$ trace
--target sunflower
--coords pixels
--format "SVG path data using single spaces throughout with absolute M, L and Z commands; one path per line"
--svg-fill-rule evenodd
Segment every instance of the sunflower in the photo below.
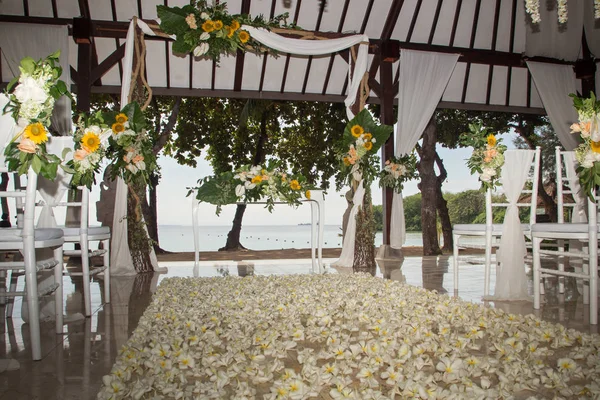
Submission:
M 497 144 L 497 140 L 494 135 L 488 135 L 487 140 L 487 142 L 488 146 L 492 147 L 496 145 Z
M 344 157 L 343 160 L 344 165 L 347 166 L 351 165 L 351 164 L 348 157 Z
M 359 137 L 364 133 L 364 129 L 359 125 L 355 125 L 351 127 L 351 132 L 354 137 Z
M 244 43 L 248 42 L 248 41 L 250 38 L 250 34 L 246 31 L 243 30 L 238 33 L 238 36 L 241 42 Z
M 590 141 L 590 145 L 591 149 L 594 153 L 600 153 L 600 142 L 598 142 Z
M 202 29 L 206 32 L 212 32 L 214 29 L 215 31 L 215 25 L 213 21 L 209 20 L 206 20 L 202 25 Z
M 95 133 L 90 131 L 88 131 L 83 137 L 81 140 L 81 144 L 84 149 L 91 153 L 96 151 L 100 146 L 100 140 L 99 136 Z
M 370 142 L 365 142 L 363 146 L 364 146 L 364 148 L 368 151 L 372 149 L 373 145 L 373 143 L 369 141 Z
M 301 188 L 301 186 L 298 181 L 294 179 L 290 183 L 290 188 L 293 190 L 300 190 Z
M 234 35 L 235 31 L 232 27 L 228 26 L 225 26 L 226 34 L 228 38 L 230 38 Z
M 48 140 L 47 133 L 46 129 L 40 122 L 30 124 L 25 128 L 24 133 L 24 137 L 31 140 L 36 144 L 44 143 Z
M 305 192 L 305 196 L 307 199 L 311 199 L 311 194 L 310 190 L 308 190 Z
M 213 22 L 215 31 L 216 30 L 220 30 L 222 29 L 224 25 L 222 21 L 220 20 L 218 20 Z
M 372 134 L 370 133 L 366 133 L 363 135 L 363 139 L 366 141 L 371 141 L 372 139 Z
M 251 182 L 254 184 L 256 184 L 262 182 L 263 179 L 261 175 L 258 175 L 253 178 L 252 178 Z
M 125 131 L 125 127 L 124 124 L 116 122 L 117 123 L 112 124 L 111 128 L 113 132 L 115 135 L 121 133 Z
M 240 23 L 236 20 L 233 20 L 231 23 L 231 28 L 234 30 L 232 31 L 237 31 L 240 27 Z
M 127 115 L 123 113 L 120 113 L 116 115 L 115 120 L 118 123 L 123 124 L 128 121 L 128 119 Z

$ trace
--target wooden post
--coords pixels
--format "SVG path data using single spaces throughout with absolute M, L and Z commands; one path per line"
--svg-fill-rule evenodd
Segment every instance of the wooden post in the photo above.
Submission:
M 380 111 L 380 119 L 383 125 L 394 125 L 394 115 L 393 111 L 395 93 L 392 80 L 392 62 L 388 61 L 382 60 L 380 67 L 381 106 Z M 383 245 L 390 245 L 390 228 L 393 194 L 393 190 L 384 186 L 382 190 L 382 198 L 384 215 L 383 236 Z M 392 133 L 382 148 L 382 168 L 386 160 L 394 156 L 394 144 L 395 146 L 394 134 Z
M 77 71 L 77 110 L 81 112 L 89 112 L 91 102 L 90 98 L 91 94 L 92 54 L 92 24 L 89 18 L 73 18 L 73 38 L 77 45 L 78 50 Z

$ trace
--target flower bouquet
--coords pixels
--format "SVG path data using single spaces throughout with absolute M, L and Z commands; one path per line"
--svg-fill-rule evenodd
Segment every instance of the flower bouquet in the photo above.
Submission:
M 460 143 L 466 146 L 472 146 L 474 150 L 471 156 L 467 161 L 467 166 L 470 170 L 472 174 L 478 173 L 482 186 L 482 190 L 492 189 L 499 184 L 498 180 L 501 173 L 501 169 L 504 164 L 504 153 L 507 149 L 506 146 L 501 144 L 501 140 L 494 135 L 488 132 L 488 129 L 481 124 L 469 124 L 470 131 L 461 135 Z
M 379 172 L 380 187 L 387 187 L 392 189 L 398 193 L 402 191 L 404 182 L 414 179 L 418 177 L 417 168 L 417 159 L 415 153 L 407 154 L 400 157 L 392 157 L 385 162 L 385 167 Z
M 310 188 L 303 175 L 292 175 L 281 171 L 277 164 L 271 164 L 266 166 L 256 165 L 257 166 L 245 165 L 232 172 L 226 172 L 219 175 L 207 177 L 198 181 L 201 186 L 189 190 L 188 195 L 195 190 L 197 200 L 217 205 L 217 215 L 219 215 L 223 205 L 244 202 L 266 201 L 267 207 L 271 212 L 276 202 L 284 202 L 294 206 L 300 205 L 300 201 L 303 195 L 310 199 Z
M 208 56 L 218 62 L 221 54 L 234 54 L 238 49 L 242 50 L 249 48 L 259 51 L 264 51 L 261 44 L 253 40 L 248 32 L 240 28 L 244 25 L 265 28 L 282 26 L 288 16 L 287 13 L 277 16 L 268 22 L 261 15 L 253 19 L 246 15 L 231 15 L 227 12 L 226 3 L 215 4 L 210 7 L 205 0 L 198 0 L 182 7 L 171 7 L 163 5 L 157 6 L 157 14 L 160 19 L 160 27 L 165 33 L 177 35 L 173 46 L 173 52 L 181 54 L 193 53 L 195 57 Z
M 143 113 L 138 103 L 134 102 L 127 105 L 118 113 L 107 113 L 103 118 L 110 128 L 110 135 L 108 139 L 109 146 L 105 153 L 110 161 L 110 167 L 112 179 L 120 175 L 128 183 L 141 179 L 145 182 L 149 182 L 149 171 L 153 171 L 156 167 L 156 160 L 151 139 L 146 130 L 146 121 Z
M 46 143 L 48 139 L 48 128 L 55 101 L 63 95 L 71 96 L 65 83 L 58 79 L 62 73 L 62 69 L 58 64 L 60 52 L 56 52 L 36 62 L 30 56 L 22 59 L 19 66 L 20 76 L 12 80 L 7 87 L 7 94 L 9 102 L 4 109 L 3 113 L 11 113 L 17 124 L 17 132 L 5 149 L 6 160 L 10 171 L 15 171 L 21 175 L 26 174 L 30 167 L 37 173 L 50 180 L 55 179 L 58 167 L 61 162 L 60 157 L 48 153 L 46 149 Z
M 581 98 L 574 94 L 569 95 L 573 98 L 573 103 L 578 113 L 579 122 L 571 125 L 571 133 L 577 133 L 581 136 L 583 143 L 580 144 L 575 151 L 578 164 L 577 171 L 582 189 L 591 199 L 594 191 L 600 184 L 600 104 L 593 92 L 589 98 Z

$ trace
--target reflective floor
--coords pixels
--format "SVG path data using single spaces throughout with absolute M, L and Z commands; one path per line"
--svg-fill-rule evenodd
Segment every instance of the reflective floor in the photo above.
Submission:
M 129 277 L 115 277 L 111 283 L 111 304 L 103 304 L 103 280 L 95 280 L 92 285 L 93 313 L 92 318 L 82 318 L 83 306 L 81 278 L 65 277 L 65 314 L 68 320 L 62 336 L 54 334 L 54 324 L 50 320 L 42 324 L 42 342 L 43 360 L 31 361 L 28 326 L 21 318 L 22 299 L 16 299 L 12 318 L 6 318 L 6 306 L 0 305 L 3 338 L 0 342 L 0 400 L 41 399 L 94 399 L 100 387 L 102 376 L 109 372 L 119 349 L 127 340 L 150 301 L 153 292 L 164 277 L 193 276 L 193 262 L 168 262 L 160 265 L 169 269 L 166 274 L 148 274 Z M 589 310 L 579 293 L 575 281 L 567 280 L 565 294 L 557 295 L 557 280 L 547 280 L 545 302 L 541 311 L 534 311 L 530 302 L 499 302 L 488 304 L 512 313 L 533 314 L 586 332 L 598 333 L 598 327 L 589 325 Z M 444 293 L 454 293 L 451 258 L 447 256 L 434 257 L 410 257 L 400 261 L 380 260 L 375 276 L 400 281 Z M 310 260 L 263 260 L 247 262 L 202 262 L 198 271 L 200 276 L 294 274 L 311 272 Z M 483 268 L 475 259 L 475 264 L 461 263 L 458 295 L 467 301 L 480 302 L 483 295 Z M 351 273 L 347 270 L 327 268 L 331 273 Z M 334 260 L 324 260 L 327 266 Z M 53 306 L 46 304 L 42 310 Z M 492 270 L 492 289 L 494 283 Z

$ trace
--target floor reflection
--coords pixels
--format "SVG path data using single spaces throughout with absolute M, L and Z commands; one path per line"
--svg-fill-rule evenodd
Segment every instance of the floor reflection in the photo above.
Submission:
M 15 359 L 20 364 L 18 370 L 5 371 L 0 362 L 0 400 L 41 399 L 94 399 L 101 383 L 102 376 L 109 372 L 120 348 L 125 344 L 151 300 L 153 294 L 162 279 L 169 277 L 185 277 L 194 276 L 193 262 L 180 262 L 161 265 L 168 268 L 167 274 L 147 274 L 128 277 L 116 277 L 111 280 L 111 304 L 103 304 L 103 279 L 95 279 L 91 288 L 94 313 L 91 318 L 80 318 L 83 308 L 82 282 L 80 277 L 64 277 L 65 295 L 65 313 L 69 318 L 62 336 L 54 335 L 52 322 L 42 323 L 42 349 L 44 358 L 34 363 L 30 358 L 28 327 L 21 319 L 21 299 L 16 300 L 13 318 L 6 319 L 6 306 L 0 304 L 0 319 L 3 323 L 0 328 L 0 359 Z M 433 257 L 409 257 L 391 260 L 377 260 L 376 276 L 382 278 L 424 287 L 442 293 L 454 293 L 450 256 Z M 565 281 L 565 294 L 559 294 L 556 281 L 547 280 L 544 309 L 534 313 L 542 318 L 591 333 L 598 333 L 597 326 L 589 326 L 589 308 L 583 302 L 574 280 Z M 292 274 L 306 274 L 311 272 L 311 260 L 269 260 L 201 262 L 197 274 L 204 277 Z M 483 265 L 475 263 L 461 268 L 459 296 L 467 301 L 480 302 L 483 295 Z M 530 302 L 498 302 L 487 304 L 512 313 L 533 314 Z M 330 268 L 333 259 L 326 259 L 327 273 L 352 273 L 352 269 Z M 494 274 L 492 270 L 492 288 Z

